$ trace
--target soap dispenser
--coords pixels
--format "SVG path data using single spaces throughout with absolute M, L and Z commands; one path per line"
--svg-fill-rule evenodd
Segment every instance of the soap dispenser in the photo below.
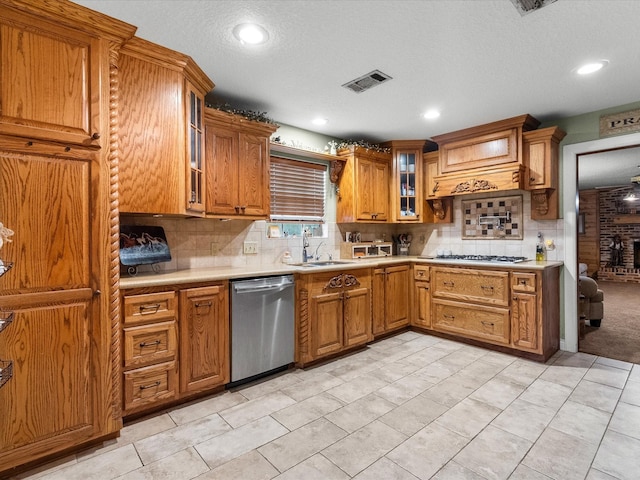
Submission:
M 538 238 L 536 246 L 536 261 L 544 261 L 545 259 L 545 249 L 543 237 L 541 232 L 538 232 L 537 238 Z

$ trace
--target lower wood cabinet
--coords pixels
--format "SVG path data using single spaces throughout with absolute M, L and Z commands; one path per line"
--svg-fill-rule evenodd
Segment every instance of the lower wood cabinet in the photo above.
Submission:
M 228 292 L 227 282 L 216 285 L 182 290 L 180 296 L 180 391 L 184 393 L 193 393 L 229 383 L 230 378 Z
M 431 305 L 430 282 L 430 267 L 425 265 L 412 265 L 413 277 L 413 297 L 412 308 L 411 325 L 422 328 L 431 329 L 432 324 L 431 317 L 431 313 L 432 309 Z
M 370 269 L 359 269 L 351 271 L 305 274 L 298 277 L 296 288 L 296 364 L 303 365 L 334 354 L 355 346 L 363 345 L 372 340 L 371 327 L 371 278 Z
M 410 322 L 410 264 L 403 264 L 380 268 L 373 268 L 373 319 L 372 332 L 375 336 L 408 326 Z

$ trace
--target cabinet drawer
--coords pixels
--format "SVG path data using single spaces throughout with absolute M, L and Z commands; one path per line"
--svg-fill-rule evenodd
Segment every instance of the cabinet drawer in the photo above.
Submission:
M 175 361 L 160 364 L 129 371 L 124 373 L 124 406 L 125 414 L 148 407 L 152 404 L 171 400 L 176 398 L 178 390 L 177 385 L 177 374 Z
M 473 305 L 437 299 L 433 299 L 432 305 L 433 311 L 433 325 L 436 330 L 500 344 L 509 344 L 510 340 L 509 327 L 509 310 L 501 308 Z
M 503 306 L 509 306 L 509 273 L 470 269 L 463 269 L 435 267 L 432 270 L 432 289 L 434 297 L 438 297 L 461 301 Z
M 131 324 L 156 322 L 166 320 L 175 320 L 176 314 L 176 293 L 172 291 L 159 293 L 127 296 L 124 297 L 124 324 Z
M 511 282 L 513 291 L 524 292 L 536 292 L 536 273 L 512 272 L 512 282 Z
M 430 267 L 425 265 L 414 265 L 414 278 L 415 280 L 424 281 L 429 281 L 429 279 Z
M 124 331 L 124 367 L 126 368 L 143 366 L 162 361 L 168 361 L 176 358 L 177 343 L 176 332 L 176 323 L 173 321 L 155 324 L 125 328 Z

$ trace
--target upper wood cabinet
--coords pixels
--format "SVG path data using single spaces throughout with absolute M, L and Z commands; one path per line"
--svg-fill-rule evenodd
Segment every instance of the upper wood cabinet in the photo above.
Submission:
M 120 187 L 119 206 L 121 212 L 134 213 L 192 215 L 204 216 L 205 183 L 204 178 L 203 147 L 204 143 L 203 130 L 204 95 L 213 88 L 213 83 L 188 56 L 135 37 L 123 46 L 120 61 L 120 82 L 121 98 L 119 103 L 120 123 L 119 133 L 120 161 Z
M 453 203 L 452 198 L 442 198 L 437 196 L 438 183 L 436 179 L 438 172 L 439 151 L 428 152 L 423 154 L 424 190 L 425 205 L 423 217 L 425 223 L 453 223 Z
M 135 28 L 69 2 L 47 2 L 32 0 L 3 0 L 0 5 L 0 186 L 0 220 L 16 234 L 2 249 L 2 260 L 15 262 L 13 268 L 0 277 L 0 311 L 13 313 L 13 322 L 0 331 L 0 360 L 13 362 L 13 376 L 0 387 L 0 478 L 11 469 L 72 448 L 112 436 L 121 428 L 118 373 L 118 294 L 117 236 L 111 227 L 118 222 L 111 196 L 116 190 L 117 179 L 111 155 L 111 126 L 117 115 L 110 108 L 110 98 L 118 99 L 117 52 L 121 43 L 133 36 Z
M 424 210 L 423 197 L 424 191 L 423 184 L 424 180 L 422 152 L 426 140 L 396 140 L 382 144 L 392 149 L 392 164 L 391 201 L 390 205 L 392 214 L 391 218 L 394 223 L 420 223 L 424 221 L 423 208 Z
M 357 146 L 353 146 L 339 150 L 339 156 L 346 159 L 338 186 L 337 223 L 368 222 L 387 222 L 390 218 L 390 198 L 389 194 L 390 184 L 391 154 L 378 152 Z
M 567 134 L 558 127 L 550 127 L 523 133 L 523 143 L 524 163 L 527 169 L 525 188 L 532 192 L 532 218 L 539 220 L 552 219 L 558 218 L 558 197 L 557 193 L 559 172 L 559 143 Z
M 277 129 L 276 125 L 251 121 L 240 116 L 206 107 L 204 116 L 205 136 L 205 154 L 206 214 L 212 217 L 239 217 L 251 219 L 260 219 L 267 218 L 270 212 L 269 177 L 270 160 L 269 151 L 269 137 Z

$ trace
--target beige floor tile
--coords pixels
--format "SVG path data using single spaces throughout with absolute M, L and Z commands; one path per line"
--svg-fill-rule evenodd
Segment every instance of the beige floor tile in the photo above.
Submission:
M 258 452 L 262 455 L 281 472 L 285 471 L 298 464 L 336 442 L 347 435 L 347 433 L 326 419 L 321 418 L 300 428 L 278 438 L 258 448 Z
M 199 400 L 177 407 L 168 412 L 169 416 L 178 426 L 212 414 L 232 407 L 239 404 L 247 402 L 247 399 L 239 393 L 227 391 L 221 394 L 214 395 L 214 396 Z
M 640 440 L 635 439 L 610 430 L 608 430 L 604 437 L 593 464 L 593 468 L 613 476 L 618 479 L 623 480 L 637 480 L 640 469 Z
M 466 468 L 454 461 L 450 461 L 436 473 L 437 474 L 430 478 L 433 480 L 486 480 L 485 478 Z
M 475 386 L 478 387 L 498 374 L 507 367 L 494 363 L 486 362 L 482 356 L 480 359 L 468 365 L 459 371 L 459 374 L 467 377 L 471 379 L 475 382 Z
M 517 399 L 492 421 L 491 425 L 533 442 L 539 437 L 547 426 L 551 421 L 556 413 L 554 408 L 536 405 L 520 399 Z
M 618 480 L 617 478 L 600 471 L 593 468 L 591 468 L 585 480 Z
M 468 439 L 434 423 L 432 423 L 418 432 L 385 456 L 422 480 L 429 479 L 458 453 L 467 443 Z
M 77 463 L 76 455 L 69 455 L 53 461 L 19 474 L 14 475 L 9 477 L 9 480 L 21 480 L 25 479 L 34 480 L 44 477 L 64 468 L 74 465 Z
M 377 362 L 373 362 L 368 359 L 355 356 L 350 356 L 345 359 L 345 361 L 339 363 L 337 367 L 329 371 L 330 374 L 344 381 L 352 381 L 358 377 L 363 376 L 372 371 L 384 365 L 383 363 Z
M 380 417 L 380 421 L 390 426 L 396 430 L 408 436 L 412 435 L 429 424 L 447 410 L 446 406 L 439 404 L 424 396 L 417 396 L 400 406 L 392 410 Z
M 509 480 L 550 480 L 550 477 L 536 471 L 522 464 L 520 464 L 509 478 Z
M 527 466 L 556 480 L 583 480 L 591 465 L 598 446 L 551 428 L 547 428 L 525 457 L 522 463 Z
M 447 366 L 454 368 L 457 372 L 486 355 L 487 351 L 483 351 L 470 347 L 464 347 L 438 360 L 439 362 Z
M 201 474 L 210 471 L 207 465 L 193 448 L 188 448 L 155 462 L 151 463 L 118 478 L 118 480 L 155 480 L 160 479 L 183 480 L 189 480 L 196 477 Z
M 340 385 L 329 390 L 327 392 L 345 403 L 351 403 L 389 384 L 388 383 L 369 374 L 364 374 L 353 379 L 347 383 Z
M 417 375 L 411 375 L 402 378 L 376 391 L 377 395 L 397 405 L 400 405 L 415 397 L 434 385 L 432 382 L 428 381 Z
M 622 389 L 624 387 L 630 371 L 606 365 L 595 363 L 584 376 L 584 380 L 588 380 L 594 382 Z
M 201 443 L 196 445 L 195 448 L 209 466 L 212 469 L 249 452 L 289 432 L 287 429 L 271 417 L 267 416 Z
M 633 381 L 629 380 L 626 385 L 624 389 L 620 398 L 620 401 L 629 404 L 640 406 L 640 381 Z
M 595 364 L 600 364 L 609 366 L 629 371 L 631 370 L 634 364 L 632 363 L 604 357 L 598 357 L 595 362 Z
M 476 435 L 492 421 L 502 411 L 496 407 L 468 398 L 456 405 L 435 420 L 436 423 L 452 431 L 468 438 L 472 438 Z
M 510 404 L 524 391 L 526 387 L 519 383 L 515 383 L 506 378 L 494 377 L 472 393 L 469 398 L 483 402 L 503 410 Z
M 527 453 L 533 442 L 491 426 L 485 429 L 460 451 L 454 458 L 455 462 L 487 479 L 494 480 L 507 479 Z
M 326 418 L 347 432 L 352 433 L 375 420 L 396 407 L 396 405 L 374 394 L 371 394 L 324 416 Z
M 44 480 L 111 480 L 143 466 L 133 445 L 129 444 L 119 448 L 94 457 L 85 461 L 73 464 L 42 476 L 40 478 Z
M 253 450 L 232 460 L 198 477 L 197 480 L 269 480 L 275 477 L 279 474 L 278 470 L 256 451 Z
M 409 342 L 413 340 L 420 339 L 424 336 L 423 335 L 419 333 L 411 331 L 407 331 L 402 333 L 395 336 L 394 337 L 395 339 L 406 342 Z
M 372 343 L 368 345 L 368 349 L 372 350 L 376 350 L 385 351 L 393 347 L 397 346 L 402 345 L 406 342 L 396 337 L 391 337 Z
M 569 399 L 575 402 L 602 410 L 611 413 L 613 412 L 622 392 L 620 389 L 613 387 L 585 380 L 582 380 L 574 390 Z
M 532 383 L 546 371 L 547 366 L 534 362 L 523 360 L 516 360 L 516 361 L 501 371 L 497 376 L 499 378 L 505 378 L 513 382 L 518 383 L 526 387 Z
M 372 464 L 406 439 L 405 435 L 378 421 L 374 421 L 325 449 L 322 454 L 349 475 L 354 476 Z
M 219 415 L 234 428 L 244 425 L 294 404 L 296 401 L 290 397 L 280 392 L 274 392 L 221 411 Z
M 432 364 L 451 354 L 450 350 L 438 348 L 437 344 L 436 346 L 421 349 L 407 356 L 402 360 L 405 362 L 422 368 Z M 448 370 L 453 372 L 455 369 L 449 366 Z
M 549 426 L 555 429 L 597 445 L 603 436 L 611 417 L 609 413 L 584 405 L 576 403 L 572 401 L 567 401 L 561 408 Z
M 501 366 L 506 367 L 516 361 L 517 357 L 503 353 L 494 351 L 491 351 L 481 358 L 484 362 L 491 363 Z
M 257 381 L 235 389 L 233 389 L 248 399 L 252 400 L 288 387 L 294 386 L 302 380 L 298 376 L 291 372 L 283 372 L 274 376 L 263 379 Z
M 442 363 L 442 358 L 416 371 L 411 375 L 419 377 L 433 384 L 436 384 L 450 377 L 459 371 L 461 369 L 454 365 L 450 365 Z
M 589 354 L 580 352 L 575 353 L 569 352 L 561 352 L 561 354 L 552 365 L 561 365 L 566 366 L 579 367 L 590 368 L 597 359 L 598 357 L 594 355 Z
M 301 381 L 293 386 L 281 389 L 281 392 L 299 402 L 328 390 L 344 383 L 345 381 L 325 372 L 319 372 L 314 375 L 302 377 Z
M 571 388 L 541 379 L 540 378 L 535 381 L 523 392 L 519 398 L 521 399 L 537 405 L 553 408 L 557 410 L 561 407 L 572 392 Z
M 285 408 L 270 415 L 290 430 L 294 430 L 315 420 L 342 407 L 344 404 L 331 395 L 321 393 L 321 394 L 314 396 Z
M 587 372 L 588 368 L 562 365 L 551 365 L 538 377 L 543 380 L 566 386 L 570 388 L 575 388 Z
M 396 362 L 392 362 L 370 373 L 378 378 L 390 383 L 394 382 L 414 372 L 420 368 L 419 366 L 413 364 Z
M 452 407 L 475 391 L 478 386 L 477 382 L 469 376 L 458 373 L 444 380 L 420 395 L 446 406 Z
M 352 478 L 355 480 L 417 480 L 417 478 L 406 470 L 385 457 L 383 457 Z
M 135 442 L 135 446 L 140 458 L 145 465 L 171 455 L 188 447 L 222 434 L 231 430 L 231 427 L 217 414 L 213 414 L 208 416 L 145 438 Z
M 297 465 L 286 472 L 275 478 L 278 480 L 348 480 L 350 477 L 344 472 L 322 455 L 318 454 Z
M 640 365 L 636 364 L 632 367 L 632 369 L 629 376 L 629 380 L 640 382 Z
M 614 412 L 609 425 L 609 429 L 621 434 L 629 436 L 634 438 L 640 441 L 640 406 L 637 406 L 619 402 Z

